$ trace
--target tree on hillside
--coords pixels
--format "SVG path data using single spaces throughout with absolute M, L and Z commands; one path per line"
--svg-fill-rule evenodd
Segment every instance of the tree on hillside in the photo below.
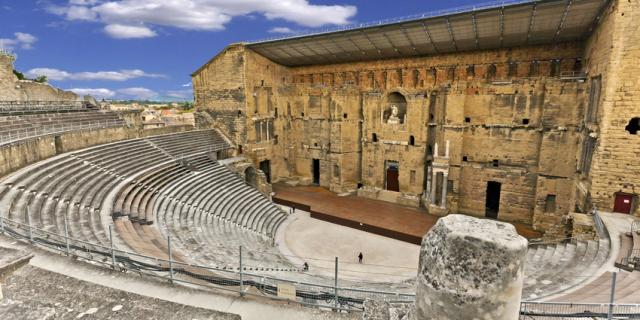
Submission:
M 14 75 L 19 79 L 17 80 L 25 80 L 26 78 L 23 73 L 20 72 L 14 69 L 13 71 Z
M 47 80 L 47 76 L 43 75 L 39 76 L 34 79 L 35 82 L 42 83 L 46 83 L 48 79 Z

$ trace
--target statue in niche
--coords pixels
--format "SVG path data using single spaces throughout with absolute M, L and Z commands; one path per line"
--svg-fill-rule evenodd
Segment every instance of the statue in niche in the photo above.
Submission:
M 398 107 L 394 104 L 390 106 L 391 110 L 391 113 L 388 119 L 387 120 L 387 124 L 399 124 L 401 121 L 399 117 L 398 116 Z
M 383 113 L 383 123 L 394 125 L 403 124 L 404 120 L 405 111 L 406 107 L 401 105 L 395 104 L 391 104 Z

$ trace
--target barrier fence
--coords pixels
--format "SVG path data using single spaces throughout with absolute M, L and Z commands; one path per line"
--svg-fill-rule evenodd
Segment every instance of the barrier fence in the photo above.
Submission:
M 171 239 L 167 239 L 167 250 L 166 257 L 153 257 L 114 248 L 113 241 L 113 230 L 109 228 L 110 243 L 104 244 L 92 243 L 70 237 L 66 217 L 64 221 L 64 235 L 33 227 L 28 213 L 25 223 L 5 218 L 0 214 L 0 234 L 11 236 L 76 258 L 93 262 L 121 271 L 129 271 L 160 278 L 173 283 L 187 283 L 193 285 L 230 291 L 245 295 L 261 296 L 273 299 L 294 301 L 306 305 L 337 311 L 362 311 L 363 302 L 368 299 L 393 303 L 412 303 L 415 299 L 415 294 L 369 290 L 339 286 L 340 282 L 337 257 L 335 275 L 333 285 L 310 283 L 270 276 L 249 271 L 243 265 L 242 247 L 240 247 L 239 263 L 237 268 L 218 268 L 186 263 L 173 258 Z M 640 304 L 614 304 L 615 272 L 611 288 L 611 303 L 603 304 L 535 302 L 522 301 L 520 311 L 520 319 L 640 319 Z
M 85 103 L 82 101 L 73 100 L 75 101 L 0 101 L 0 113 L 5 112 L 11 113 L 18 112 L 38 112 L 42 111 L 51 112 L 80 110 L 85 109 Z
M 543 320 L 566 319 L 640 319 L 640 305 L 636 304 L 615 304 L 565 303 L 539 302 L 522 302 L 520 310 L 520 320 L 530 319 Z
M 39 125 L 36 127 L 26 128 L 13 130 L 5 133 L 0 133 L 0 144 L 9 144 L 15 141 L 17 141 L 44 135 L 48 135 L 70 131 L 74 131 L 105 128 L 127 125 L 125 121 L 118 119 L 110 119 L 108 120 L 103 120 L 85 121 L 74 123 L 59 124 Z

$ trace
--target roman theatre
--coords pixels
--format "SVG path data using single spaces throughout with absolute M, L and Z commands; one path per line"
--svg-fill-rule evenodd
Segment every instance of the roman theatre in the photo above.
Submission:
M 138 112 L 101 109 L 94 100 L 12 76 L 15 55 L 0 53 L 0 244 L 34 252 L 36 256 L 62 255 L 71 266 L 111 268 L 115 278 L 135 275 L 147 283 L 173 283 L 172 288 L 251 299 L 262 307 L 277 305 L 288 320 L 288 299 L 306 307 L 290 319 L 329 309 L 327 317 L 360 319 L 367 300 L 398 304 L 413 304 L 423 236 L 443 217 L 456 214 L 511 224 L 528 240 L 520 314 L 544 314 L 559 304 L 579 313 L 593 306 L 574 307 L 576 303 L 609 304 L 612 277 L 616 271 L 615 303 L 633 304 L 628 314 L 640 314 L 640 140 L 640 3 L 636 0 L 517 0 L 277 38 L 230 44 L 192 73 L 196 124 L 144 128 Z M 250 311 L 208 307 L 241 315 L 243 319 L 260 319 Z M 196 305 L 171 295 L 172 302 Z

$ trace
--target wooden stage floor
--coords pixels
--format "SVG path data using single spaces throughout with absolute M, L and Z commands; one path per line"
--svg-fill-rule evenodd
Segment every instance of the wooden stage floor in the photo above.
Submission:
M 354 196 L 339 196 L 321 187 L 313 186 L 299 186 L 293 187 L 279 183 L 273 185 L 274 196 L 273 200 L 277 203 L 310 212 L 311 217 L 392 238 L 416 244 L 420 244 L 423 236 L 437 221 L 439 217 L 428 214 L 425 209 L 409 207 L 387 202 Z M 537 238 L 541 235 L 526 225 L 514 224 L 519 234 L 527 238 Z

